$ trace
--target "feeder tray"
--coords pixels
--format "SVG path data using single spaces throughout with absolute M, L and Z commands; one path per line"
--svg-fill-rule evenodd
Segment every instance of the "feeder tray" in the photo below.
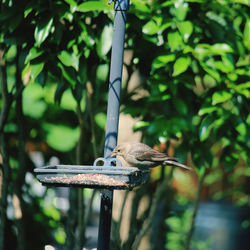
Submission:
M 54 165 L 37 168 L 33 171 L 36 173 L 38 179 L 43 185 L 50 186 L 75 186 L 88 188 L 107 189 L 131 189 L 146 182 L 149 176 L 149 169 L 142 170 L 134 167 L 123 167 L 118 159 L 114 158 L 99 158 L 95 160 L 95 161 L 93 166 L 65 165 Z M 99 162 L 103 162 L 103 166 L 98 166 L 97 163 Z M 118 163 L 118 166 L 112 166 L 113 163 Z

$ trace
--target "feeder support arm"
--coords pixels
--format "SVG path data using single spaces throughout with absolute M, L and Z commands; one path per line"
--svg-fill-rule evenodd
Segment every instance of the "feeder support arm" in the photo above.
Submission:
M 110 75 L 109 82 L 108 105 L 107 112 L 106 133 L 105 140 L 104 157 L 108 158 L 113 150 L 117 144 L 117 139 L 119 119 L 120 100 L 120 96 L 122 77 L 123 58 L 124 50 L 124 44 L 126 21 L 126 12 L 129 7 L 129 0 L 115 0 L 114 9 L 115 7 L 114 28 L 111 56 Z M 109 250 L 110 237 L 112 214 L 113 192 L 112 190 L 103 190 L 101 193 L 101 201 L 100 216 L 98 238 L 98 250 Z
M 109 157 L 117 143 L 117 138 L 119 119 L 120 100 L 120 96 L 122 76 L 123 59 L 124 49 L 124 41 L 126 21 L 126 11 L 128 8 L 129 4 L 128 0 L 115 0 L 115 6 L 114 29 L 112 45 L 111 59 L 110 72 L 109 85 L 108 104 L 107 113 L 106 132 L 104 154 L 105 158 Z

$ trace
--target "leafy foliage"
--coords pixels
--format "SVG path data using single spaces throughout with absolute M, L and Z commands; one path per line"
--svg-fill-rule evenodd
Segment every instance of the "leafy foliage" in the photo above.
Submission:
M 192 0 L 154 1 L 132 0 L 127 19 L 127 33 L 125 41 L 125 50 L 132 52 L 132 58 L 123 66 L 128 76 L 123 80 L 122 99 L 122 111 L 140 119 L 134 127 L 134 131 L 141 131 L 144 142 L 152 146 L 161 143 L 170 143 L 176 145 L 175 154 L 182 162 L 190 155 L 198 175 L 202 176 L 207 168 L 211 169 L 205 180 L 205 185 L 211 185 L 222 179 L 225 174 L 230 177 L 226 181 L 229 186 L 240 176 L 250 177 L 248 172 L 250 146 L 249 137 L 250 118 L 249 111 L 249 68 L 250 20 L 248 12 L 249 2 L 245 0 L 217 1 L 213 0 Z M 54 207 L 45 208 L 43 204 L 44 195 L 39 197 L 29 192 L 30 185 L 24 177 L 33 171 L 33 164 L 27 155 L 36 150 L 41 151 L 47 163 L 52 156 L 56 156 L 64 163 L 76 162 L 74 154 L 78 142 L 82 145 L 82 153 L 78 162 L 92 163 L 96 156 L 102 154 L 106 116 L 107 89 L 112 32 L 113 10 L 105 1 L 82 1 L 72 0 L 40 1 L 31 0 L 15 1 L 3 0 L 0 4 L 0 48 L 1 84 L 6 84 L 8 94 L 1 87 L 1 140 L 6 140 L 8 157 L 4 158 L 5 152 L 1 147 L 1 154 L 10 167 L 10 176 L 4 171 L 3 175 L 7 184 L 10 178 L 12 184 L 6 187 L 11 198 L 22 185 L 22 190 L 18 195 L 22 205 L 22 212 L 25 207 L 34 218 L 28 217 L 26 224 L 32 229 L 44 228 L 44 239 L 28 239 L 31 245 L 23 249 L 38 249 L 51 240 L 51 234 L 59 244 L 64 244 L 64 225 L 61 225 L 59 212 Z M 218 199 L 229 197 L 234 192 L 238 194 L 235 199 L 238 204 L 250 204 L 243 187 L 239 184 L 235 191 L 213 193 L 213 198 Z M 168 240 L 177 229 L 179 235 L 167 244 L 178 244 L 183 231 L 175 228 L 185 215 L 168 216 L 167 223 L 169 229 Z M 8 218 L 5 231 L 20 242 L 22 235 L 14 233 L 19 224 L 15 217 Z M 139 220 L 134 216 L 135 222 L 129 224 L 139 229 L 150 208 L 148 208 Z M 133 208 L 138 208 L 140 199 L 150 192 L 144 187 L 143 195 L 134 199 Z M 134 72 L 139 72 L 140 82 L 133 88 L 132 80 Z M 135 234 L 123 245 L 131 249 Z M 26 145 L 24 164 L 19 160 L 23 153 L 21 145 Z M 20 128 L 20 124 L 25 125 L 25 132 Z M 15 245 L 7 248 L 14 248 L 19 242 L 11 242 Z M 28 195 L 28 199 L 22 199 L 23 195 Z M 237 163 L 244 167 L 236 168 Z M 8 100 L 6 110 L 5 96 Z
M 136 130 L 142 129 L 146 137 L 155 138 L 147 142 L 152 144 L 172 138 L 179 140 L 181 143 L 176 152 L 177 155 L 185 155 L 191 151 L 194 164 L 199 168 L 206 165 L 212 168 L 215 154 L 211 147 L 220 140 L 222 146 L 226 142 L 235 141 L 229 145 L 232 151 L 237 152 L 237 158 L 248 161 L 246 154 L 249 149 L 248 136 L 249 126 L 248 122 L 249 94 L 248 81 L 249 77 L 248 48 L 239 41 L 248 39 L 245 31 L 248 24 L 246 2 L 242 1 L 238 3 L 233 2 L 199 1 L 168 1 L 163 3 L 154 1 L 153 3 L 144 3 L 147 7 L 147 16 L 138 21 L 142 27 L 140 35 L 140 50 L 147 50 L 147 63 L 153 66 L 147 72 L 141 87 L 147 89 L 150 94 L 149 98 L 126 100 L 127 104 L 124 111 L 135 116 L 142 116 L 142 120 L 136 126 Z M 139 56 L 138 67 L 143 75 L 145 66 L 145 61 Z M 137 15 L 137 4 L 130 15 Z M 223 156 L 221 156 L 220 163 L 228 164 Z M 135 25 L 130 25 L 128 32 L 132 32 Z M 139 103 L 142 110 L 133 109 Z M 240 131 L 236 129 L 238 126 L 246 128 Z M 132 47 L 137 47 L 135 38 Z M 147 47 L 153 48 L 148 52 Z M 226 146 L 221 149 L 226 151 Z

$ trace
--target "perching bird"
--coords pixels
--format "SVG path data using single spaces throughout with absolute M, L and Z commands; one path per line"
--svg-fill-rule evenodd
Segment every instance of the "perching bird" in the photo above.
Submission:
M 190 169 L 189 167 L 183 164 L 179 163 L 177 159 L 173 157 L 170 157 L 165 154 L 154 149 L 145 144 L 136 142 L 126 142 L 128 143 L 123 143 L 116 146 L 111 154 L 111 158 L 112 157 L 116 156 L 121 162 L 123 166 L 128 166 L 140 168 L 151 168 L 160 165 L 165 165 L 176 166 L 180 167 L 191 170 Z

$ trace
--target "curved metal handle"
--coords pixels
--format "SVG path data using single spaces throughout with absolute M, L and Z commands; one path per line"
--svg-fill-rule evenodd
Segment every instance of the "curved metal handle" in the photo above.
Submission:
M 112 163 L 116 165 L 117 163 L 119 167 L 122 167 L 122 165 L 121 161 L 117 158 L 108 158 L 100 157 L 96 159 L 93 164 L 95 166 L 97 166 L 98 161 L 99 162 L 103 162 L 103 166 L 112 166 Z

